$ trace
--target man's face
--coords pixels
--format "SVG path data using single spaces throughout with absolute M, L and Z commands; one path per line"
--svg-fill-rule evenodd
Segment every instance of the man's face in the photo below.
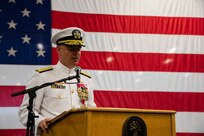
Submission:
M 81 46 L 71 46 L 61 45 L 57 47 L 57 50 L 59 55 L 59 59 L 61 63 L 70 68 L 74 67 L 75 66 L 79 63 L 81 52 Z

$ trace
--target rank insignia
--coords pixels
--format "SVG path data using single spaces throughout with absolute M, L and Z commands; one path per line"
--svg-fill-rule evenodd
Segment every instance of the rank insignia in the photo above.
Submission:
M 67 87 L 65 85 L 61 84 L 53 84 L 52 83 L 51 88 L 60 89 L 65 89 Z
M 48 71 L 53 70 L 53 67 L 51 66 L 46 67 L 40 68 L 36 70 L 37 72 L 42 73 Z

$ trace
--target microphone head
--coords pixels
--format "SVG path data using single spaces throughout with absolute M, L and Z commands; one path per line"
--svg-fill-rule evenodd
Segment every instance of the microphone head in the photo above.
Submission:
M 74 70 L 75 70 L 76 73 L 80 72 L 79 73 L 80 75 L 81 69 L 79 66 L 76 66 Z

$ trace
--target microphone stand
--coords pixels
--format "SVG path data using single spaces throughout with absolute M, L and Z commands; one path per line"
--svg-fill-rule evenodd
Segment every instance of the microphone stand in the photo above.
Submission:
M 42 88 L 49 86 L 58 82 L 64 82 L 68 80 L 71 80 L 75 78 L 78 78 L 78 75 L 74 76 L 72 76 L 65 78 L 62 79 L 57 81 L 45 83 L 39 86 L 36 86 L 22 91 L 14 93 L 11 94 L 11 97 L 14 97 L 19 95 L 26 94 L 28 93 L 29 99 L 29 105 L 27 106 L 28 112 L 27 127 L 26 136 L 34 136 L 35 132 L 35 118 L 37 118 L 40 116 L 35 116 L 35 113 L 33 111 L 33 101 L 36 96 L 36 91 Z

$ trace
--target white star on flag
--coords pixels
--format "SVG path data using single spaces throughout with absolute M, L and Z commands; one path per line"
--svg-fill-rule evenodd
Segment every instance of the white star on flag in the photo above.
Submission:
M 11 22 L 6 23 L 9 25 L 9 29 L 12 28 L 16 29 L 16 25 L 19 23 L 14 23 L 14 21 L 12 19 Z
M 12 46 L 9 51 L 8 49 L 7 52 L 9 53 L 8 56 L 12 56 L 10 55 L 15 56 L 15 54 L 17 51 L 18 50 L 14 50 Z
M 0 44 L 1 42 L 1 38 L 2 40 L 3 36 L 0 36 Z
M 43 49 L 38 49 L 40 50 L 36 51 L 38 53 L 38 57 L 42 56 L 45 57 L 44 54 L 46 51 L 43 51 Z
M 30 15 L 29 15 L 31 11 L 28 11 L 26 7 L 23 11 L 20 12 L 23 14 L 23 18 L 25 16 L 30 17 Z
M 26 33 L 25 37 L 21 37 L 22 40 L 23 38 L 23 43 L 27 43 L 30 44 L 31 37 L 30 39 L 27 35 Z
M 36 0 L 36 4 L 42 4 L 43 6 L 43 0 Z
M 37 30 L 41 30 L 40 29 L 44 30 L 45 23 L 44 25 L 40 20 L 39 24 L 36 24 L 37 28 L 38 26 Z
M 16 3 L 15 0 L 9 0 L 9 3 L 14 2 L 12 3 Z

